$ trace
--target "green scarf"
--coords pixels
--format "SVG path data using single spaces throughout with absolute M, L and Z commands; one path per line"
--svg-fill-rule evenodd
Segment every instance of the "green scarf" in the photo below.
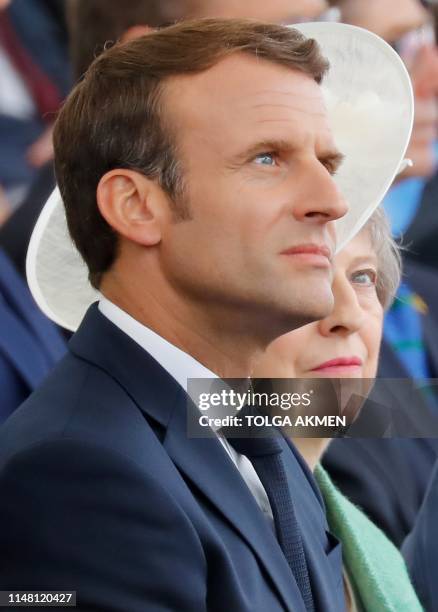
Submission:
M 344 565 L 363 609 L 367 612 L 422 612 L 423 610 L 410 581 L 404 561 L 400 553 L 379 528 L 374 525 L 361 510 L 353 504 L 335 487 L 326 471 L 319 464 L 315 469 L 315 476 L 325 501 L 328 523 L 332 532 L 342 543 Z

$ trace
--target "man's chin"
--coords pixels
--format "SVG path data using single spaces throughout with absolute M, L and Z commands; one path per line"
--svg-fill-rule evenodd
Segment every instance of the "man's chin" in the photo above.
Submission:
M 311 290 L 311 286 L 306 292 L 301 293 L 301 298 L 298 310 L 304 320 L 305 319 L 309 323 L 318 321 L 328 316 L 332 312 L 334 304 L 334 300 L 330 282 L 325 283 L 320 283 L 314 291 Z
M 319 307 L 315 307 L 315 305 L 312 305 L 312 309 L 311 307 L 307 312 L 299 313 L 301 316 L 297 318 L 298 323 L 295 328 L 297 328 L 319 321 L 330 315 L 332 309 L 323 309 Z
M 284 304 L 283 317 L 283 325 L 284 329 L 283 334 L 303 326 L 323 319 L 332 313 L 333 306 L 333 295 L 329 285 L 327 292 L 321 291 L 305 295 L 301 294 L 298 300 Z

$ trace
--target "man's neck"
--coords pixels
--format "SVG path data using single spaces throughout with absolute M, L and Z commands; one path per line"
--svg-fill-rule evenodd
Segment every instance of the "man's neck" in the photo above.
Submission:
M 225 317 L 219 322 L 217 318 L 206 316 L 206 309 L 191 308 L 185 303 L 161 300 L 154 294 L 145 295 L 139 300 L 137 291 L 131 291 L 127 288 L 121 292 L 109 283 L 101 287 L 101 291 L 104 296 L 140 323 L 144 325 L 178 348 L 190 355 L 221 378 L 245 378 L 251 375 L 255 363 L 265 347 L 257 337 L 242 331 L 237 322 L 233 324 L 229 317 Z

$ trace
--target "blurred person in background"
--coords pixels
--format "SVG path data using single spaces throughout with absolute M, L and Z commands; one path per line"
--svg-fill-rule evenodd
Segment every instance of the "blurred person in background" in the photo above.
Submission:
M 3 189 L 0 186 L 0 228 L 5 222 L 9 216 L 11 211 L 9 202 Z
M 71 61 L 75 80 L 79 79 L 85 72 L 93 59 L 105 49 L 118 41 L 124 42 L 146 33 L 151 28 L 161 27 L 182 19 L 191 18 L 220 16 L 230 18 L 243 16 L 278 23 L 291 23 L 306 20 L 316 19 L 327 10 L 328 6 L 325 0 L 273 0 L 267 4 L 264 0 L 128 0 L 123 2 L 119 0 L 67 0 L 67 16 L 70 44 Z M 52 163 L 42 168 L 33 184 L 23 204 L 0 229 L 0 245 L 7 253 L 25 279 L 25 262 L 28 243 L 36 220 L 55 183 Z
M 51 126 L 62 100 L 71 86 L 65 25 L 62 21 L 63 2 L 59 0 L 2 0 L 0 16 L 0 185 L 5 192 L 12 209 L 20 204 L 39 168 L 52 158 Z
M 0 228 L 9 216 L 11 212 L 11 204 L 7 198 L 3 188 L 2 188 L 0 182 Z M 7 7 L 11 0 L 0 0 L 0 14 Z
M 365 28 L 382 37 L 397 50 L 408 68 L 413 84 L 415 99 L 415 116 L 411 142 L 406 155 L 413 163 L 412 167 L 407 167 L 398 180 L 411 176 L 429 178 L 434 172 L 436 167 L 434 145 L 437 137 L 438 117 L 436 98 L 438 91 L 438 53 L 435 44 L 433 16 L 419 0 L 339 0 L 334 3 L 339 8 L 341 21 Z M 397 212 L 403 215 L 403 210 Z
M 435 439 L 419 438 L 415 439 L 355 439 L 334 441 L 324 457 L 324 464 L 334 481 L 349 498 L 363 509 L 398 547 L 412 528 L 423 499 L 438 451 L 438 444 Z M 342 0 L 336 3 L 341 11 L 341 20 L 366 28 L 380 35 L 403 53 L 413 81 L 416 106 L 416 112 L 411 143 L 406 156 L 412 158 L 414 166 L 407 169 L 387 197 L 411 180 L 413 173 L 418 172 L 422 177 L 430 174 L 434 167 L 433 147 L 436 136 L 436 93 L 438 86 L 438 78 L 430 79 L 430 73 L 435 74 L 436 62 L 436 49 L 430 37 L 431 15 L 418 0 Z M 407 378 L 433 378 L 438 376 L 438 326 L 435 314 L 438 310 L 438 294 L 434 289 L 438 284 L 438 275 L 423 267 L 415 266 L 404 260 L 405 275 L 395 300 L 385 317 L 384 332 L 377 377 L 386 379 Z M 397 393 L 396 382 L 391 385 L 399 402 L 399 409 L 407 415 L 426 412 L 438 415 L 438 403 L 435 389 L 426 395 L 419 391 L 414 397 Z M 390 214 L 392 228 L 410 205 L 408 198 L 398 199 L 395 215 Z M 406 482 L 411 485 L 401 488 L 397 485 L 402 471 L 406 473 Z
M 409 259 L 437 269 L 438 265 L 438 244 L 437 240 L 438 230 L 437 202 L 438 198 L 438 172 L 435 172 L 433 177 L 427 182 L 418 180 L 411 188 L 417 196 L 418 206 L 417 210 L 413 207 L 417 214 L 410 214 L 405 223 L 400 229 L 404 234 L 404 242 L 409 249 L 406 254 Z M 438 3 L 430 0 L 426 4 L 434 18 L 435 34 L 436 39 L 438 28 Z M 425 76 L 425 82 L 428 77 L 431 84 L 436 84 L 438 71 L 435 65 L 435 70 L 433 74 L 427 69 Z M 437 155 L 438 146 L 435 150 Z
M 316 19 L 329 8 L 325 0 L 272 0 L 268 2 L 261 0 L 128 0 L 122 4 L 116 0 L 69 0 L 68 7 L 71 42 L 71 55 L 75 77 L 81 77 L 95 57 L 101 53 L 106 47 L 119 41 L 123 42 L 144 34 L 151 28 L 161 27 L 182 19 L 201 18 L 251 18 L 279 24 L 295 23 L 304 20 Z
M 38 309 L 23 279 L 17 272 L 7 254 L 0 247 L 0 425 L 15 410 L 44 379 L 65 351 L 64 339 L 52 323 Z M 2 44 L 2 36 L 11 30 L 5 30 L 5 23 L 10 24 L 9 19 L 16 15 L 13 11 L 5 22 L 5 14 L 0 14 L 0 113 L 7 108 L 11 110 L 20 108 L 20 92 L 27 97 L 28 93 L 18 88 L 14 91 L 14 74 Z M 1 140 L 0 173 L 10 164 L 12 169 L 19 171 L 14 165 L 17 161 L 14 155 L 14 139 L 17 120 L 3 114 L 0 118 L 0 136 Z M 10 211 L 10 203 L 4 190 L 0 188 L 0 227 Z M 26 3 L 26 7 L 18 2 L 11 8 L 29 11 L 28 16 L 33 17 L 33 2 Z M 0 0 L 0 10 L 5 9 L 9 2 Z M 19 129 L 25 130 L 25 122 L 20 120 Z M 34 27 L 34 23 L 30 20 L 28 27 Z M 0 176 L 0 185 L 5 175 Z
M 42 204 L 54 186 L 54 174 L 51 160 L 53 155 L 52 138 L 52 125 L 61 101 L 68 92 L 72 82 L 68 53 L 68 37 L 65 16 L 65 0 L 0 0 L 0 246 L 24 278 L 25 256 L 29 237 Z
M 376 376 L 383 321 L 384 310 L 392 303 L 400 278 L 400 257 L 391 236 L 389 224 L 382 209 L 378 209 L 357 236 L 335 256 L 333 281 L 334 307 L 329 316 L 318 322 L 312 323 L 278 338 L 270 345 L 256 368 L 255 376 L 263 378 L 293 378 L 314 380 L 320 378 L 362 378 L 370 382 Z M 293 440 L 316 477 L 325 502 L 331 531 L 341 540 L 343 548 L 344 578 L 349 599 L 349 609 L 367 612 L 414 612 L 422 609 L 410 582 L 404 562 L 398 550 L 375 525 L 336 488 L 320 464 L 321 457 L 331 440 L 323 437 L 313 438 L 294 436 Z M 405 474 L 400 473 L 399 486 L 403 487 Z
M 428 226 L 430 233 L 435 229 L 436 208 L 428 212 L 429 206 L 424 207 L 423 202 L 433 199 L 433 180 L 428 187 L 428 180 L 434 175 L 437 168 L 437 149 L 438 107 L 437 103 L 438 83 L 438 52 L 435 41 L 435 19 L 437 12 L 436 3 L 417 0 L 339 0 L 337 4 L 341 11 L 343 21 L 367 28 L 386 39 L 399 53 L 404 60 L 412 79 L 415 97 L 415 118 L 411 141 L 407 154 L 413 163 L 399 178 L 396 184 L 385 200 L 385 208 L 390 217 L 394 236 L 402 239 L 407 248 L 404 254 L 405 258 L 423 260 L 423 245 L 418 236 L 416 228 Z M 433 265 L 438 266 L 438 258 Z
M 8 217 L 11 211 L 11 207 L 9 202 L 3 189 L 0 184 L 0 228 Z M 6 8 L 10 1 L 11 0 L 0 0 L 0 13 Z
M 18 274 L 5 253 L 0 248 L 0 413 L 0 424 L 39 386 L 66 350 L 65 340 L 55 325 L 44 316 L 36 305 L 25 282 Z
M 251 18 L 269 22 L 286 24 L 295 23 L 302 20 L 318 19 L 327 8 L 326 0 L 274 0 L 271 2 L 264 2 L 260 0 L 188 0 L 188 15 L 195 15 L 199 18 L 207 17 L 224 18 L 234 17 L 247 18 Z

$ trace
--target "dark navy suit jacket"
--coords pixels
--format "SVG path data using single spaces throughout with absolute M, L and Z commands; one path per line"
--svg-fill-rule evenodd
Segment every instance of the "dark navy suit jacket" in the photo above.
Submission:
M 418 514 L 414 528 L 405 541 L 402 551 L 405 557 L 411 577 L 417 592 L 427 612 L 438 612 L 438 582 L 437 578 L 438 558 L 438 523 L 437 519 L 438 507 L 438 461 L 435 466 L 423 504 Z
M 304 605 L 293 576 L 273 532 L 241 476 L 216 437 L 188 438 L 186 434 L 187 411 L 196 410 L 181 387 L 150 355 L 102 315 L 94 304 L 70 344 L 70 351 L 46 381 L 0 430 L 0 558 L 9 560 L 0 570 L 0 589 L 41 590 L 76 589 L 80 610 L 139 611 L 304 612 Z M 344 610 L 341 546 L 328 532 L 322 500 L 312 477 L 293 446 L 283 440 L 283 454 L 305 548 L 317 612 L 339 612 Z
M 0 424 L 4 421 L 30 394 L 42 381 L 66 351 L 65 341 L 51 322 L 42 315 L 33 300 L 27 287 L 4 253 L 0 249 Z

